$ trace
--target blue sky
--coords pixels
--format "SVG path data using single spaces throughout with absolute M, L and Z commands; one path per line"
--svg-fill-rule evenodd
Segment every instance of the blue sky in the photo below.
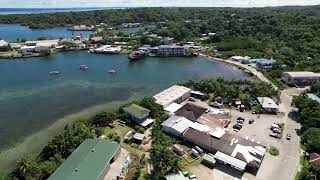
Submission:
M 320 4 L 320 0 L 0 0 L 0 7 L 5 8 L 15 8 L 38 7 L 54 8 L 69 7 L 131 7 L 138 7 L 161 6 L 186 6 L 209 7 L 223 7 L 227 6 L 234 7 L 253 7 L 272 6 L 295 5 L 311 5 Z

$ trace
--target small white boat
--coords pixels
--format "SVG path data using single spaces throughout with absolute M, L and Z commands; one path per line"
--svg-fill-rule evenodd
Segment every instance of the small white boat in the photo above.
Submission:
M 83 70 L 87 70 L 88 68 L 88 66 L 84 64 L 82 64 L 81 66 L 80 64 L 80 69 Z
M 113 74 L 117 72 L 116 70 L 112 69 L 108 71 L 108 73 Z
M 51 70 L 50 75 L 56 75 L 60 74 L 60 71 L 56 70 L 52 71 Z

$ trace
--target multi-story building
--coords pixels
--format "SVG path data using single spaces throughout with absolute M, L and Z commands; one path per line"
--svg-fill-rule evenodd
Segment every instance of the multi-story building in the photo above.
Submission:
M 187 56 L 188 54 L 188 50 L 190 49 L 184 46 L 173 46 L 163 45 L 158 47 L 158 55 L 163 56 Z

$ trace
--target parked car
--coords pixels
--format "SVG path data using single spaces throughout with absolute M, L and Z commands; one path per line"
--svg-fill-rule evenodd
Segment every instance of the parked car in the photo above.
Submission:
M 237 120 L 237 123 L 243 124 L 244 121 L 242 120 Z
M 245 119 L 241 117 L 238 117 L 237 120 L 241 120 L 245 121 Z
M 280 129 L 280 126 L 278 124 L 274 123 L 271 125 L 271 129 L 272 131 L 275 127 L 276 128 Z
M 286 136 L 286 139 L 289 140 L 291 139 L 291 134 L 288 133 Z
M 278 128 L 274 128 L 271 130 L 275 133 L 280 133 L 282 131 Z
M 280 138 L 280 134 L 276 133 L 273 133 L 273 132 L 268 135 L 275 138 Z
M 210 111 L 210 109 L 208 109 L 204 112 L 207 113 L 211 112 Z
M 195 102 L 197 100 L 195 98 L 191 97 L 190 96 L 189 101 Z
M 256 114 L 256 111 L 254 110 L 253 109 L 252 114 Z
M 109 126 L 111 128 L 115 128 L 115 125 L 110 123 L 111 124 L 106 125 Z
M 232 127 L 235 129 L 239 130 L 243 127 L 241 125 L 237 124 L 236 124 Z
M 191 175 L 190 174 L 189 179 L 196 179 L 196 175 Z
M 254 119 L 250 119 L 249 122 L 249 124 L 252 124 L 254 121 Z

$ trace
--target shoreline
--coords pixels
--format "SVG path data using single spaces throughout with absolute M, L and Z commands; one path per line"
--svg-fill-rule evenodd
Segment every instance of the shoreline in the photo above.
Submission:
M 211 61 L 221 62 L 224 63 L 234 66 L 238 67 L 242 71 L 246 70 L 253 74 L 253 76 L 257 78 L 261 81 L 271 84 L 274 88 L 274 89 L 278 90 L 278 87 L 274 84 L 268 79 L 264 76 L 265 75 L 256 69 L 247 65 L 243 64 L 242 64 L 239 62 L 228 60 L 223 59 L 214 57 L 200 53 L 199 52 L 199 56 L 202 57 L 203 57 Z
M 26 155 L 30 154 L 39 153 L 46 144 L 55 136 L 59 134 L 66 124 L 71 123 L 79 119 L 84 119 L 89 118 L 99 112 L 104 111 L 111 111 L 116 109 L 125 103 L 133 100 L 139 98 L 139 97 L 134 96 L 124 101 L 115 101 L 108 103 L 101 104 L 86 108 L 78 112 L 66 115 L 57 120 L 52 124 L 46 128 L 44 128 L 37 132 L 28 136 L 22 141 L 8 148 L 1 151 L 0 154 L 0 169 L 3 171 L 8 172 L 15 167 L 15 162 L 20 158 Z

